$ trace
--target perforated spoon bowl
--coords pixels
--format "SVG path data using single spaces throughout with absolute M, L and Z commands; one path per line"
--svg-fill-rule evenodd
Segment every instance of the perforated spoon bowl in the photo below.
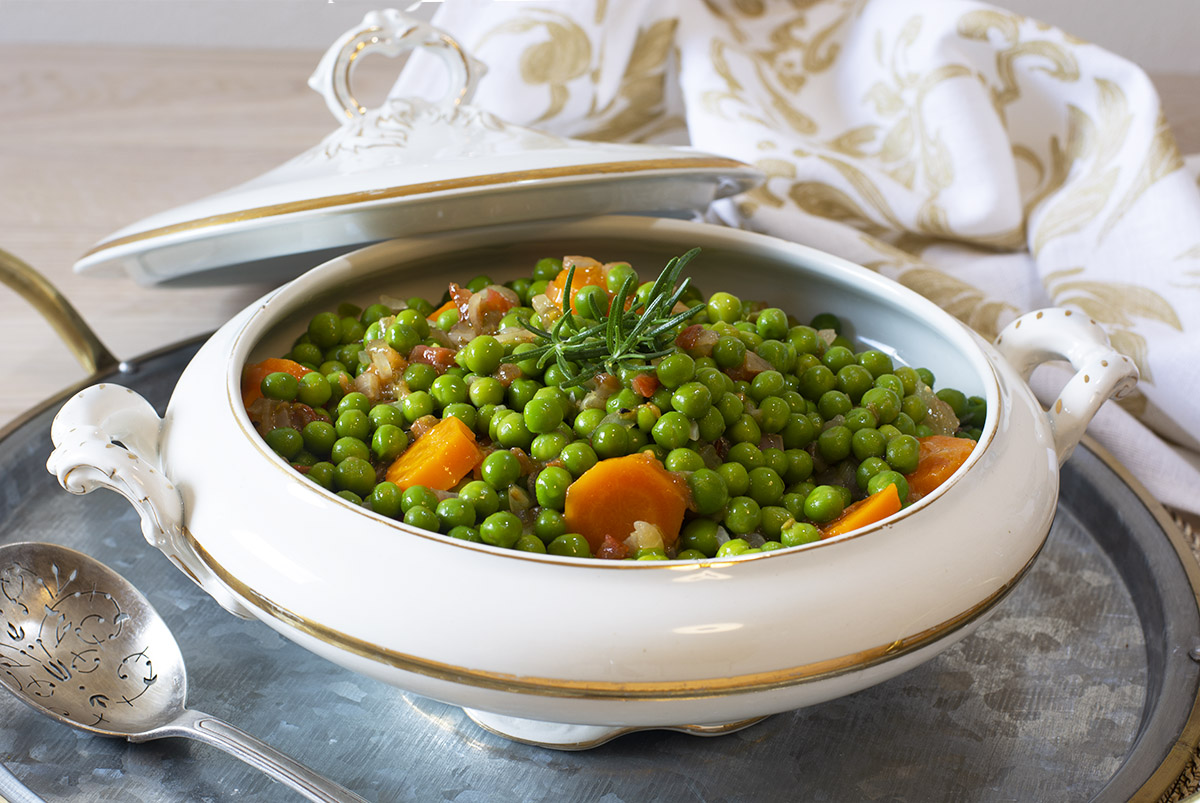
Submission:
M 185 737 L 213 745 L 248 763 L 314 801 L 363 801 L 360 796 L 317 774 L 282 753 L 228 723 L 186 707 L 186 669 L 177 642 L 161 617 L 131 583 L 108 567 L 83 553 L 51 543 L 27 542 L 0 546 L 0 683 L 31 707 L 61 722 L 89 732 L 140 742 L 167 737 Z

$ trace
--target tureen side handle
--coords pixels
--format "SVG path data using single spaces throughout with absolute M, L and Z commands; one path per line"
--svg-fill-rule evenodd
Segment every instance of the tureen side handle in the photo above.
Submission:
M 1133 361 L 1112 346 L 1107 335 L 1097 322 L 1083 314 L 1059 308 L 1050 308 L 1027 313 L 1010 323 L 995 340 L 996 347 L 1027 382 L 1038 364 L 1059 359 L 1069 361 L 1075 372 L 1046 412 L 1051 427 L 1060 466 L 1069 458 L 1100 406 L 1109 398 L 1120 399 L 1131 393 L 1137 383 L 1139 372 Z
M 104 382 L 81 390 L 64 404 L 51 425 L 51 438 L 55 447 L 46 464 L 65 490 L 75 494 L 86 494 L 103 487 L 124 496 L 140 514 L 142 535 L 229 612 L 246 619 L 253 616 L 198 556 L 184 535 L 183 503 L 180 491 L 160 469 L 159 446 L 163 422 L 149 402 L 128 387 Z
M 322 95 L 331 113 L 341 123 L 357 119 L 368 111 L 355 97 L 350 86 L 352 72 L 362 57 L 374 52 L 393 57 L 418 48 L 427 50 L 442 59 L 449 73 L 448 91 L 444 102 L 455 105 L 469 102 L 486 67 L 464 50 L 458 42 L 442 30 L 394 9 L 367 12 L 362 22 L 339 37 L 323 55 L 308 82 L 309 86 Z

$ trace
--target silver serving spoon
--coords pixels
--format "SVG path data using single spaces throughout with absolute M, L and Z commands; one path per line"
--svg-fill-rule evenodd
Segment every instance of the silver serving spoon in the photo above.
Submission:
M 0 683 L 33 708 L 57 720 L 89 732 L 140 742 L 166 737 L 186 737 L 211 744 L 248 763 L 314 801 L 364 801 L 360 796 L 318 775 L 282 753 L 237 728 L 211 716 L 185 708 L 186 672 L 180 648 L 163 620 L 134 586 L 107 566 L 82 553 L 54 544 L 29 542 L 0 546 Z

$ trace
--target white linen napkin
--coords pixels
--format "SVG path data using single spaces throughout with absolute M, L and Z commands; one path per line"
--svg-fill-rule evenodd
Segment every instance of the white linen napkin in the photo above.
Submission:
M 1150 80 L 1136 65 L 1054 28 L 987 4 L 962 0 L 705 0 L 556 0 L 545 2 L 450 1 L 432 19 L 489 67 L 472 102 L 511 122 L 583 139 L 686 144 L 757 165 L 770 177 L 762 188 L 714 205 L 710 215 L 725 224 L 794 240 L 860 263 L 922 293 L 990 339 L 1017 314 L 1049 305 L 1073 308 L 1095 318 L 1142 372 L 1138 392 L 1119 404 L 1110 401 L 1089 429 L 1162 503 L 1200 515 L 1200 189 L 1177 149 Z M 414 59 L 393 89 L 398 95 L 432 91 L 439 73 Z M 1042 399 L 1053 399 L 1063 374 L 1046 365 L 1032 382 Z

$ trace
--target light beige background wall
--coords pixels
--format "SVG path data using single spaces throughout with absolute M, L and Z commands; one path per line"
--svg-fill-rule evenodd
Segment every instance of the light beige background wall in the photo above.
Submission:
M 324 49 L 332 36 L 358 21 L 366 11 L 385 6 L 405 7 L 415 0 L 271 0 L 0 0 L 0 47 L 6 42 L 67 42 L 286 49 Z M 1003 0 L 996 5 L 1052 23 L 1075 35 L 1094 42 L 1135 61 L 1151 72 L 1200 74 L 1200 1 L 1191 0 Z M 425 2 L 418 13 L 431 14 L 434 6 Z M 515 0 L 552 5 L 555 0 Z

